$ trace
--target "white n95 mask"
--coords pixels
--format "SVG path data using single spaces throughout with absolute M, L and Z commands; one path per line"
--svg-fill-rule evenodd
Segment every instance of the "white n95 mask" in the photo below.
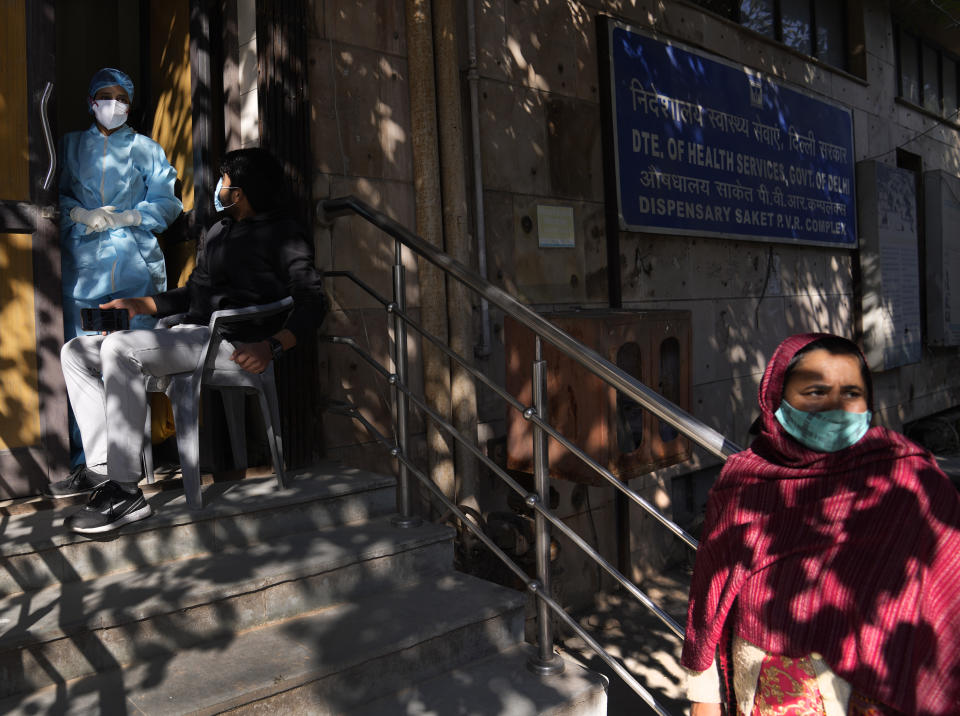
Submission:
M 107 130 L 112 130 L 117 128 L 124 124 L 127 120 L 129 112 L 129 105 L 117 100 L 95 100 L 91 106 L 97 122 Z

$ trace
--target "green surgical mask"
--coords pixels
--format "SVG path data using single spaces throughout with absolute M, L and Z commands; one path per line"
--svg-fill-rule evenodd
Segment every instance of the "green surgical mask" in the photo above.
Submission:
M 851 446 L 860 440 L 869 429 L 873 412 L 856 413 L 840 410 L 809 412 L 799 410 L 790 405 L 786 400 L 782 400 L 779 408 L 775 413 L 776 418 L 786 432 L 808 448 L 821 452 L 836 452 Z

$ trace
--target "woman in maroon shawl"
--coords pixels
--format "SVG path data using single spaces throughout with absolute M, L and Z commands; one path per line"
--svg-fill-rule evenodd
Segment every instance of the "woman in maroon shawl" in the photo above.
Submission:
M 749 449 L 729 458 L 711 492 L 692 581 L 682 664 L 688 670 L 693 714 L 720 713 L 723 701 L 729 714 L 818 713 L 947 715 L 960 713 L 960 497 L 928 452 L 890 429 L 869 426 L 873 400 L 871 379 L 861 352 L 847 340 L 821 333 L 789 337 L 778 347 L 763 376 L 759 396 L 759 434 Z M 721 696 L 718 663 L 726 697 Z

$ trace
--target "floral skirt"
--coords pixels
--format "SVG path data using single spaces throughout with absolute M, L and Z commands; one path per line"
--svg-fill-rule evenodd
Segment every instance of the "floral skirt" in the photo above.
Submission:
M 759 677 L 753 709 L 750 716 L 822 716 L 826 714 L 815 671 L 809 659 L 767 654 L 764 658 Z M 896 712 L 879 703 L 854 692 L 851 696 L 847 712 L 849 716 L 896 716 Z
M 809 660 L 805 658 L 792 658 L 784 656 L 767 654 L 764 658 L 759 676 L 753 709 L 751 716 L 825 716 L 825 711 L 815 672 Z

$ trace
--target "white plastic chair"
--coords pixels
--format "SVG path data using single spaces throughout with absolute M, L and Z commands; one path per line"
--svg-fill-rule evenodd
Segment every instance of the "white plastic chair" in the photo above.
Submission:
M 213 313 L 209 321 L 210 339 L 202 350 L 195 371 L 158 377 L 149 375 L 145 377 L 146 391 L 167 394 L 172 406 L 186 503 L 195 510 L 203 507 L 199 466 L 199 411 L 201 387 L 205 386 L 219 390 L 224 401 L 228 430 L 235 462 L 242 465 L 245 460 L 245 444 L 243 410 L 244 394 L 254 394 L 258 396 L 279 489 L 286 486 L 281 440 L 279 410 L 272 360 L 262 374 L 253 374 L 241 369 L 223 371 L 215 366 L 224 326 L 260 319 L 291 310 L 294 299 L 287 297 L 276 302 L 237 309 L 220 310 Z M 143 468 L 148 481 L 153 483 L 154 471 L 152 454 L 150 412 L 148 407 L 142 455 Z M 158 324 L 162 327 L 174 324 L 177 317 L 169 317 Z

